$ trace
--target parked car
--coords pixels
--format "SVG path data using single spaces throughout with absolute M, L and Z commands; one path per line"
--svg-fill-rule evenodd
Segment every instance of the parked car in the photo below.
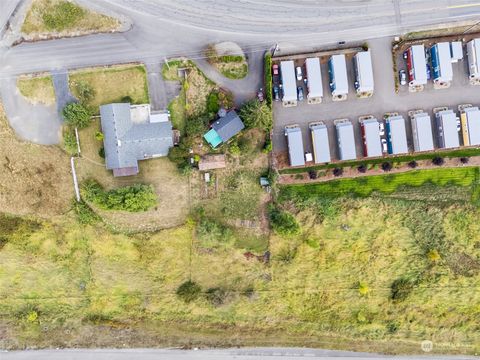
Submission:
M 272 67 L 273 75 L 279 75 L 279 68 L 278 64 L 273 64 Z
M 380 136 L 384 136 L 385 134 L 384 124 L 385 123 L 381 122 L 379 124 L 379 134 Z
M 381 140 L 382 148 L 383 153 L 387 153 L 388 149 L 387 143 L 386 139 L 382 138 Z
M 426 70 L 427 80 L 430 80 L 431 79 L 431 75 L 430 64 L 426 64 Z
M 264 89 L 260 88 L 257 94 L 257 97 L 260 102 L 263 102 L 264 99 L 263 90 Z
M 296 77 L 298 81 L 301 81 L 303 77 L 302 70 L 303 69 L 299 66 L 297 67 L 296 68 Z
M 297 97 L 299 101 L 303 101 L 304 99 L 303 92 L 303 88 L 299 86 L 297 89 Z
M 275 101 L 279 101 L 280 99 L 280 92 L 278 86 L 274 86 L 273 89 L 274 99 Z
M 405 70 L 400 70 L 399 72 L 399 76 L 400 84 L 402 85 L 406 85 L 407 81 L 406 74 Z

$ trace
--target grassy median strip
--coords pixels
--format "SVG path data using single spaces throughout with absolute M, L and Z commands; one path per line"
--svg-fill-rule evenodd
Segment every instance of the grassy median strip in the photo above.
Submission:
M 477 167 L 467 167 L 463 168 L 445 168 L 422 170 L 415 170 L 402 173 L 371 176 L 334 180 L 320 183 L 310 184 L 302 184 L 282 186 L 281 191 L 280 198 L 284 199 L 299 196 L 303 198 L 312 196 L 333 197 L 337 197 L 347 195 L 354 195 L 362 197 L 368 196 L 374 192 L 388 193 L 392 193 L 400 187 L 405 186 L 417 187 L 426 184 L 433 184 L 439 186 L 453 185 L 464 187 L 471 186 L 477 183 L 479 171 Z
M 399 156 L 390 156 L 379 158 L 370 159 L 366 158 L 361 160 L 347 161 L 310 166 L 298 168 L 287 168 L 279 170 L 279 174 L 290 174 L 305 173 L 311 171 L 338 168 L 353 167 L 363 165 L 370 165 L 381 164 L 386 162 L 399 163 L 404 163 L 416 160 L 426 160 L 438 157 L 451 158 L 455 158 L 476 156 L 480 155 L 480 148 L 465 148 L 461 149 L 448 151 L 439 151 L 419 154 Z

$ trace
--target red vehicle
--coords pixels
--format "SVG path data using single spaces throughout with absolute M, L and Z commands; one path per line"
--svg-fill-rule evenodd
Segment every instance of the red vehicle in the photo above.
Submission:
M 279 75 L 279 68 L 278 64 L 273 64 L 272 69 L 273 71 L 273 75 Z

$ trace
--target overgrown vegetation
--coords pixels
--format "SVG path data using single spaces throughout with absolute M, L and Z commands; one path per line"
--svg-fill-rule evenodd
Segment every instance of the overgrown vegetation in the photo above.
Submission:
M 17 78 L 17 86 L 21 94 L 34 104 L 38 103 L 46 105 L 51 105 L 55 103 L 55 93 L 52 78 L 50 75 L 40 76 L 24 75 Z
M 97 181 L 91 179 L 83 182 L 81 189 L 82 195 L 86 201 L 90 202 L 102 209 L 109 210 L 120 210 L 132 212 L 146 211 L 157 204 L 157 197 L 152 187 L 147 185 L 139 184 L 105 191 Z
M 90 33 L 111 31 L 115 30 L 119 27 L 120 22 L 113 18 L 93 12 L 79 6 L 72 1 L 66 0 L 34 0 L 30 8 L 27 13 L 25 20 L 22 26 L 22 32 L 30 38 L 35 39 L 44 37 L 50 35 L 63 36 L 67 36 Z
M 243 105 L 239 112 L 239 115 L 242 120 L 247 128 L 258 128 L 268 133 L 271 129 L 273 120 L 272 116 L 272 112 L 269 106 L 264 102 L 263 103 L 256 99 L 249 101 Z
M 272 68 L 272 57 L 271 55 L 268 51 L 265 55 L 264 60 L 264 76 L 265 96 L 265 100 L 268 106 L 271 107 L 272 105 L 273 94 L 272 93 L 273 89 Z
M 248 65 L 246 61 L 245 56 L 241 55 L 232 55 L 228 54 L 220 55 L 217 52 L 215 45 L 209 45 L 205 51 L 205 54 L 210 64 L 217 68 L 217 69 L 221 74 L 230 79 L 241 79 L 245 77 L 248 73 Z
M 64 118 L 67 125 L 75 128 L 82 129 L 88 127 L 91 123 L 91 114 L 89 110 L 79 103 L 70 103 L 65 106 L 62 112 Z
M 281 210 L 277 207 L 272 204 L 269 208 L 269 217 L 271 226 L 274 231 L 281 235 L 295 235 L 299 233 L 300 229 L 299 225 L 293 215 L 285 211 Z

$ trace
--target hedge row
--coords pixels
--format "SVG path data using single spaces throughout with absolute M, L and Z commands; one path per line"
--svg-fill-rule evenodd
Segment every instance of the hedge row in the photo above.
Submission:
M 264 75 L 265 97 L 267 105 L 270 107 L 272 106 L 272 69 L 272 57 L 271 55 L 268 51 L 265 55 L 264 60 Z

